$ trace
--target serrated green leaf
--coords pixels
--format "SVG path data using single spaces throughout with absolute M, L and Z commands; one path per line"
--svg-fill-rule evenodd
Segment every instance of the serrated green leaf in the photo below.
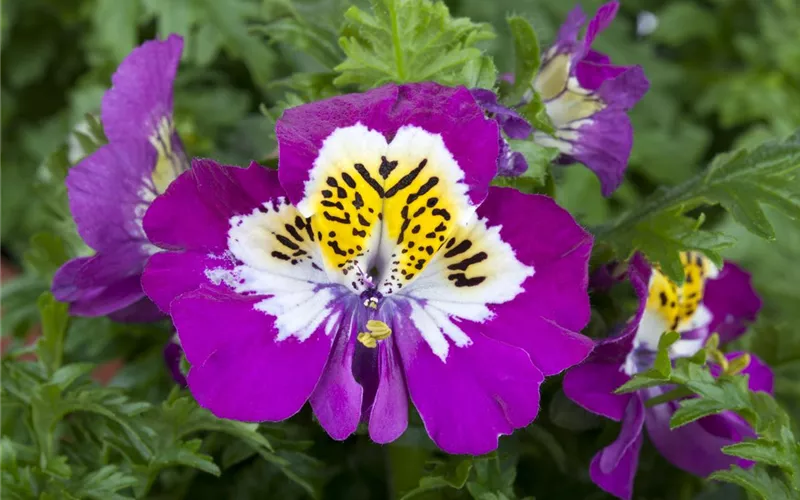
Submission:
M 771 141 L 751 150 L 744 149 L 728 154 L 718 155 L 706 171 L 673 188 L 659 190 L 636 209 L 622 216 L 617 220 L 596 230 L 597 238 L 609 243 L 621 257 L 628 257 L 635 250 L 641 250 L 654 262 L 658 262 L 670 277 L 682 282 L 682 271 L 678 269 L 676 252 L 682 250 L 695 250 L 703 252 L 716 262 L 722 261 L 718 250 L 731 245 L 731 238 L 723 234 L 699 230 L 698 223 L 684 216 L 687 211 L 704 203 L 720 204 L 733 215 L 736 221 L 755 234 L 767 238 L 774 237 L 774 231 L 759 205 L 770 205 L 792 217 L 800 217 L 800 184 L 794 175 L 800 164 L 800 132 L 786 139 Z
M 503 97 L 507 102 L 515 104 L 521 101 L 523 97 L 531 88 L 531 84 L 540 64 L 540 52 L 538 40 L 533 26 L 523 17 L 517 15 L 508 17 L 507 22 L 512 35 L 514 45 L 515 63 L 514 82 L 508 95 Z
M 788 469 L 791 468 L 792 464 L 781 446 L 774 442 L 764 439 L 754 439 L 726 446 L 722 448 L 723 453 L 745 459 L 761 463 Z
M 709 477 L 709 479 L 728 482 L 736 484 L 746 489 L 761 499 L 766 500 L 791 500 L 796 498 L 796 495 L 790 492 L 788 487 L 784 483 L 777 479 L 770 476 L 767 472 L 760 468 L 748 471 L 736 466 L 728 470 L 714 472 Z
M 641 389 L 663 385 L 669 382 L 669 378 L 664 376 L 661 372 L 653 369 L 634 375 L 630 380 L 615 390 L 615 394 L 622 394 L 636 391 Z
M 123 500 L 131 497 L 119 494 L 120 491 L 137 486 L 139 483 L 139 479 L 120 470 L 119 466 L 113 465 L 106 465 L 95 471 L 89 472 L 86 476 L 82 477 L 78 487 L 74 493 L 79 498 L 87 498 L 97 500 Z
M 463 84 L 463 68 L 469 62 L 482 57 L 481 51 L 473 46 L 478 42 L 492 38 L 494 34 L 490 26 L 485 24 L 476 24 L 465 18 L 452 18 L 445 3 L 426 0 L 371 0 L 372 12 L 367 12 L 353 5 L 344 13 L 347 21 L 339 43 L 347 58 L 334 69 L 341 73 L 333 82 L 339 86 L 355 85 L 364 90 L 380 86 L 389 82 L 406 82 L 433 81 L 452 86 Z
M 670 428 L 674 429 L 695 421 L 703 417 L 721 412 L 726 409 L 726 406 L 717 401 L 703 398 L 703 399 L 696 398 L 682 401 L 680 406 L 673 415 L 670 420 Z

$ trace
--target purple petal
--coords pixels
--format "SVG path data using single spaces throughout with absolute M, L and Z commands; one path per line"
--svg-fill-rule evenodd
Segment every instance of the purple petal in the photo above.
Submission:
M 517 177 L 525 173 L 528 169 L 528 165 L 527 161 L 522 153 L 512 151 L 505 139 L 500 137 L 500 152 L 497 161 L 497 176 Z
M 622 111 L 607 109 L 595 114 L 580 125 L 577 129 L 577 139 L 571 140 L 571 147 L 561 148 L 570 157 L 581 163 L 594 172 L 600 181 L 603 195 L 607 197 L 611 195 L 622 182 L 631 150 L 633 139 L 633 132 L 629 117 Z
M 580 6 L 581 5 L 576 5 L 569 13 L 565 21 L 561 26 L 557 35 L 557 43 L 567 43 L 576 41 L 585 22 L 586 18 Z
M 401 358 L 395 340 L 390 338 L 388 342 L 384 341 L 378 348 L 378 364 L 379 382 L 369 416 L 369 434 L 371 439 L 377 443 L 382 444 L 394 441 L 406 430 L 408 422 L 408 397 Z
M 589 23 L 583 39 L 587 49 L 591 46 L 594 40 L 599 33 L 607 28 L 616 16 L 619 8 L 619 2 L 615 0 L 602 5 L 598 10 L 595 15 Z
M 109 314 L 109 318 L 116 322 L 125 323 L 148 322 L 158 321 L 165 318 L 164 314 L 153 301 L 144 296 L 140 300 L 122 309 L 113 312 Z
M 504 133 L 511 139 L 525 139 L 529 137 L 532 131 L 532 126 L 520 115 L 512 109 L 502 105 L 498 101 L 497 95 L 493 91 L 485 89 L 472 89 L 471 92 L 478 104 L 497 121 Z
M 163 311 L 167 313 L 170 311 L 170 304 L 174 298 L 196 289 L 200 286 L 212 286 L 206 275 L 207 269 L 222 268 L 231 269 L 233 262 L 203 253 L 191 251 L 182 253 L 174 252 L 161 252 L 152 256 L 149 260 L 141 280 L 141 286 L 149 298 Z
M 615 394 L 614 392 L 631 378 L 622 371 L 622 366 L 617 364 L 588 361 L 569 370 L 566 374 L 563 381 L 563 390 L 570 399 L 589 411 L 606 417 L 616 421 L 622 420 L 625 410 L 629 403 L 631 394 Z
M 395 339 L 401 356 L 410 395 L 432 440 L 445 452 L 453 454 L 483 454 L 497 449 L 499 436 L 511 434 L 515 429 L 528 425 L 537 415 L 539 407 L 538 387 L 544 378 L 523 350 L 470 331 L 471 345 L 451 348 L 445 363 L 433 352 L 409 317 L 410 311 L 395 315 L 393 327 Z
M 259 297 L 246 297 L 223 293 L 209 289 L 202 289 L 182 295 L 172 303 L 171 312 L 181 343 L 192 366 L 187 376 L 190 389 L 199 404 L 219 417 L 252 422 L 285 420 L 300 410 L 317 384 L 331 348 L 332 338 L 320 328 L 302 342 L 293 337 L 282 340 L 276 340 L 275 318 L 253 308 Z
M 596 79 L 602 74 L 609 75 L 608 79 L 604 80 L 597 88 L 597 95 L 607 105 L 607 109 L 628 110 L 634 106 L 646 93 L 649 89 L 649 82 L 640 66 L 630 66 L 626 67 L 617 67 L 620 71 L 605 68 L 600 73 L 599 68 L 594 68 L 594 73 L 589 77 Z
M 146 180 L 156 163 L 156 151 L 149 144 L 127 141 L 105 145 L 79 163 L 69 171 L 66 182 L 71 212 L 75 220 L 79 234 L 88 245 L 98 252 L 116 249 L 125 246 L 141 246 L 146 240 L 136 217 L 139 207 L 148 203 L 144 196 L 152 192 Z
M 745 332 L 747 325 L 755 320 L 762 304 L 752 285 L 750 274 L 732 262 L 726 261 L 717 278 L 707 282 L 703 302 L 712 314 L 712 321 L 708 326 L 708 331 L 719 333 L 721 343 L 727 343 L 737 338 Z
M 496 173 L 496 160 L 498 156 L 498 129 L 494 122 L 486 118 L 468 90 L 464 88 L 447 88 L 434 83 L 418 83 L 398 86 L 388 85 L 364 93 L 340 96 L 286 110 L 276 125 L 280 159 L 279 177 L 291 201 L 296 204 L 303 198 L 304 186 L 324 141 L 334 130 L 360 123 L 383 134 L 388 140 L 392 139 L 400 127 L 407 125 L 419 126 L 431 133 L 441 135 L 448 150 L 464 172 L 472 204 L 477 205 L 486 195 L 489 184 Z
M 164 117 L 171 118 L 173 107 L 173 85 L 181 55 L 183 44 L 182 37 L 172 34 L 164 41 L 154 40 L 146 42 L 131 52 L 120 65 L 112 78 L 112 88 L 105 94 L 102 104 L 102 121 L 106 135 L 112 143 L 123 140 L 137 140 L 146 145 Z
M 678 402 L 672 401 L 646 409 L 646 426 L 651 440 L 660 453 L 675 466 L 690 473 L 704 477 L 715 471 L 727 469 L 734 463 L 747 468 L 751 463 L 723 453 L 720 448 L 755 436 L 755 434 L 746 422 L 732 412 L 724 412 L 671 430 L 669 426 L 670 419 L 678 407 Z M 662 394 L 670 388 L 658 387 L 645 390 L 646 397 L 651 398 Z
M 592 340 L 578 333 L 589 321 L 590 311 L 588 296 L 588 261 L 591 251 L 592 237 L 576 223 L 570 214 L 548 197 L 523 194 L 513 189 L 492 187 L 485 202 L 479 208 L 477 214 L 494 225 L 500 225 L 500 237 L 515 250 L 517 259 L 522 263 L 533 267 L 535 273 L 522 284 L 524 291 L 509 302 L 491 306 L 495 318 L 480 327 L 482 333 L 492 338 L 525 349 L 540 372 L 551 376 L 583 360 L 592 349 Z M 525 323 L 526 329 L 518 328 Z
M 185 172 L 172 182 L 166 192 L 155 200 L 144 217 L 144 230 L 151 241 L 163 248 L 176 249 L 189 249 L 201 251 L 220 251 L 227 249 L 227 234 L 230 216 L 250 214 L 265 202 L 285 195 L 277 180 L 278 174 L 253 162 L 247 169 L 229 166 L 222 166 L 211 160 L 194 160 L 190 171 Z
M 141 287 L 139 273 L 127 274 L 109 278 L 102 283 L 94 282 L 90 279 L 97 270 L 95 264 L 97 260 L 92 257 L 80 257 L 72 260 L 63 265 L 55 275 L 51 289 L 56 299 L 62 302 L 70 303 L 70 314 L 78 316 L 103 316 L 128 307 L 145 297 Z M 134 316 L 127 319 L 131 321 L 149 321 L 149 317 L 138 317 Z M 90 283 L 79 287 L 77 282 Z M 103 272 L 102 267 L 98 272 Z
M 639 454 L 642 442 L 642 430 L 644 419 L 644 405 L 639 397 L 631 397 L 625 411 L 619 436 L 613 443 L 599 452 L 592 460 L 590 467 L 590 476 L 593 482 L 606 491 L 624 500 L 629 500 L 632 496 L 634 479 L 638 466 Z
M 361 418 L 363 388 L 356 380 L 353 373 L 353 364 L 354 354 L 358 345 L 356 338 L 359 330 L 361 315 L 352 313 L 342 321 L 325 370 L 310 398 L 310 402 L 315 415 L 320 424 L 333 439 L 343 440 L 355 432 Z
M 167 366 L 174 381 L 181 387 L 186 387 L 187 383 L 186 379 L 180 369 L 180 363 L 183 355 L 183 351 L 180 345 L 170 340 L 164 348 L 164 359 Z

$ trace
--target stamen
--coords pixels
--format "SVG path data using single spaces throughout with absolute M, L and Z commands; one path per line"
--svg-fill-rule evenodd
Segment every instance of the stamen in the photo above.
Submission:
M 390 336 L 392 332 L 391 328 L 384 322 L 377 320 L 369 320 L 367 323 L 368 332 L 362 332 L 358 334 L 357 339 L 363 345 L 368 348 L 375 348 L 379 340 L 384 340 Z

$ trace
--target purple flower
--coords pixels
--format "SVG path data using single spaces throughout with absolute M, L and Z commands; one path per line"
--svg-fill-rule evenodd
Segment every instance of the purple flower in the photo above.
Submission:
M 532 133 L 532 127 L 526 120 L 515 111 L 499 103 L 497 96 L 493 91 L 485 89 L 472 89 L 471 92 L 477 103 L 481 106 L 488 116 L 496 121 L 505 135 L 512 139 L 526 139 Z M 529 167 L 522 153 L 512 151 L 506 139 L 501 135 L 499 139 L 499 149 L 497 161 L 497 176 L 516 177 L 525 173 Z
M 593 343 L 579 332 L 588 321 L 587 268 L 592 239 L 553 199 L 488 186 L 495 174 L 499 131 L 495 122 L 486 118 L 468 90 L 421 83 L 385 86 L 362 94 L 345 95 L 289 109 L 277 123 L 280 168 L 277 173 L 252 163 L 247 170 L 198 160 L 152 204 L 143 223 L 150 240 L 168 251 L 153 255 L 142 278 L 147 295 L 172 317 L 190 366 L 187 383 L 198 402 L 219 417 L 248 421 L 279 421 L 294 415 L 309 400 L 319 422 L 334 439 L 345 439 L 364 421 L 374 442 L 390 443 L 406 430 L 409 396 L 432 439 L 447 452 L 481 454 L 497 448 L 498 437 L 529 424 L 538 413 L 541 381 L 585 359 Z
M 578 5 L 572 10 L 559 32 L 555 43 L 544 55 L 540 69 L 533 82 L 533 86 L 543 100 L 548 114 L 556 130 L 554 137 L 538 130 L 534 132 L 534 141 L 542 145 L 559 149 L 568 161 L 578 161 L 594 172 L 600 180 L 604 196 L 609 196 L 621 183 L 631 150 L 633 137 L 630 120 L 626 113 L 648 90 L 649 84 L 640 66 L 614 66 L 608 56 L 590 49 L 595 37 L 610 24 L 616 15 L 619 5 L 616 0 L 602 6 L 589 23 L 582 39 L 577 38 L 586 18 Z
M 70 170 L 66 182 L 71 210 L 81 237 L 96 253 L 92 256 L 72 259 L 60 268 L 54 278 L 52 290 L 57 300 L 70 303 L 71 314 L 82 316 L 110 315 L 117 321 L 147 321 L 159 318 L 163 315 L 144 294 L 139 281 L 147 258 L 159 249 L 149 243 L 142 228 L 142 218 L 150 204 L 188 164 L 180 139 L 175 131 L 172 116 L 172 88 L 181 54 L 183 42 L 181 37 L 173 35 L 164 41 L 150 41 L 135 49 L 121 64 L 112 78 L 112 87 L 105 95 L 102 102 L 102 121 L 109 143 L 87 157 Z
M 646 409 L 644 401 L 668 392 L 670 387 L 657 387 L 626 394 L 614 394 L 615 390 L 629 380 L 631 376 L 652 366 L 660 334 L 672 328 L 682 333 L 681 339 L 670 347 L 670 358 L 690 356 L 699 350 L 712 332 L 719 332 L 725 342 L 743 333 L 748 323 L 754 320 L 762 304 L 751 285 L 749 274 L 728 261 L 720 272 L 701 254 L 688 252 L 682 255 L 686 277 L 684 284 L 678 287 L 657 270 L 653 269 L 638 255 L 631 261 L 629 278 L 639 298 L 639 307 L 635 316 L 619 336 L 600 341 L 586 361 L 568 372 L 564 379 L 564 391 L 568 397 L 591 412 L 622 422 L 620 434 L 616 441 L 596 454 L 590 466 L 590 477 L 601 488 L 622 499 L 631 498 L 643 430 L 647 429 L 650 439 L 662 455 L 677 467 L 702 477 L 735 463 L 747 467 L 750 463 L 722 453 L 719 448 L 755 436 L 750 426 L 736 414 L 729 412 L 707 417 L 673 430 L 669 426 L 670 419 L 679 406 L 675 400 Z M 752 355 L 749 364 L 741 373 L 749 375 L 749 389 L 772 392 L 773 375 L 769 367 Z M 727 359 L 738 357 L 742 353 L 729 353 Z M 717 376 L 720 370 L 712 364 L 712 372 Z

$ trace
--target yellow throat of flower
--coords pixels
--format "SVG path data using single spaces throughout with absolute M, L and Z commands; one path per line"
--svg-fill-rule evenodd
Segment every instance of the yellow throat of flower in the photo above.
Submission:
M 658 269 L 654 269 L 650 284 L 647 308 L 661 316 L 672 330 L 680 330 L 680 327 L 688 323 L 695 314 L 703 300 L 706 281 L 713 270 L 713 264 L 704 256 L 695 252 L 682 252 L 680 256 L 683 265 L 685 278 L 683 284 L 679 286 L 668 278 Z

